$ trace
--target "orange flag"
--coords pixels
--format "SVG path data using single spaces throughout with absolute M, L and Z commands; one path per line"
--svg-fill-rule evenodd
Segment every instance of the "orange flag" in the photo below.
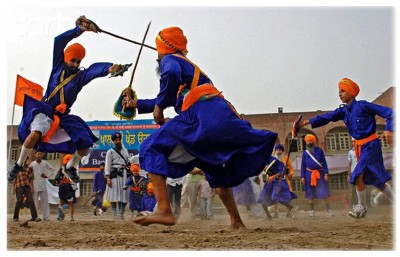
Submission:
M 26 79 L 19 75 L 17 75 L 15 98 L 14 102 L 16 105 L 23 106 L 24 100 L 24 94 L 28 95 L 33 98 L 39 100 L 41 100 L 43 96 L 43 87 L 38 84 L 37 84 Z

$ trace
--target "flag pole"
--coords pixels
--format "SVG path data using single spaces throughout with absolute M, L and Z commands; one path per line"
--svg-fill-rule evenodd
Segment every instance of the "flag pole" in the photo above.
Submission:
M 9 146 L 8 159 L 7 158 L 9 164 L 10 161 L 11 155 L 12 140 L 13 130 L 13 124 L 15 108 L 15 98 L 17 86 L 15 86 L 14 94 L 13 105 L 12 116 L 10 130 Z M 18 79 L 18 74 L 17 77 Z

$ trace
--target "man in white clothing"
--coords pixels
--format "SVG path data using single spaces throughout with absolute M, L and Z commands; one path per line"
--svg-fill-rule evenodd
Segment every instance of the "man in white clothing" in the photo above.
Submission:
M 50 165 L 46 160 L 42 160 L 43 152 L 37 150 L 35 157 L 35 161 L 31 162 L 30 167 L 32 170 L 34 176 L 33 185 L 34 189 L 33 196 L 34 203 L 38 211 L 40 209 L 38 201 L 40 197 L 42 213 L 44 222 L 49 220 L 50 212 L 48 199 L 47 184 L 47 179 L 53 176 L 55 171 L 54 167 Z
M 122 142 L 122 134 L 119 132 L 115 132 L 110 136 L 114 144 L 113 148 L 107 151 L 105 159 L 105 173 L 107 186 L 106 189 L 106 199 L 111 203 L 111 207 L 113 214 L 114 218 L 118 218 L 117 213 L 117 207 L 119 210 L 119 215 L 121 219 L 124 219 L 124 214 L 127 203 L 129 199 L 129 194 L 128 190 L 123 190 L 123 188 L 126 184 L 130 166 L 129 159 L 129 152 L 124 146 Z

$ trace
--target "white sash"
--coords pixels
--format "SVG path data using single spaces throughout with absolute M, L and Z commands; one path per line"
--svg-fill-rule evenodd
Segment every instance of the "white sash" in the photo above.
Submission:
M 276 161 L 276 159 L 275 159 L 262 171 L 265 173 L 269 170 Z
M 322 169 L 323 166 L 319 163 L 321 162 L 318 162 L 315 158 L 309 151 L 310 150 L 306 150 L 306 153 L 312 158 L 314 162 L 318 164 Z

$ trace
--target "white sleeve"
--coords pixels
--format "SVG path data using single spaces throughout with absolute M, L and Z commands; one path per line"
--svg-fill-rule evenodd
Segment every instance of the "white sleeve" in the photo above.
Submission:
M 112 157 L 111 150 L 108 150 L 106 154 L 105 161 L 105 167 L 104 172 L 105 170 L 105 175 L 110 175 L 110 170 L 112 162 Z

